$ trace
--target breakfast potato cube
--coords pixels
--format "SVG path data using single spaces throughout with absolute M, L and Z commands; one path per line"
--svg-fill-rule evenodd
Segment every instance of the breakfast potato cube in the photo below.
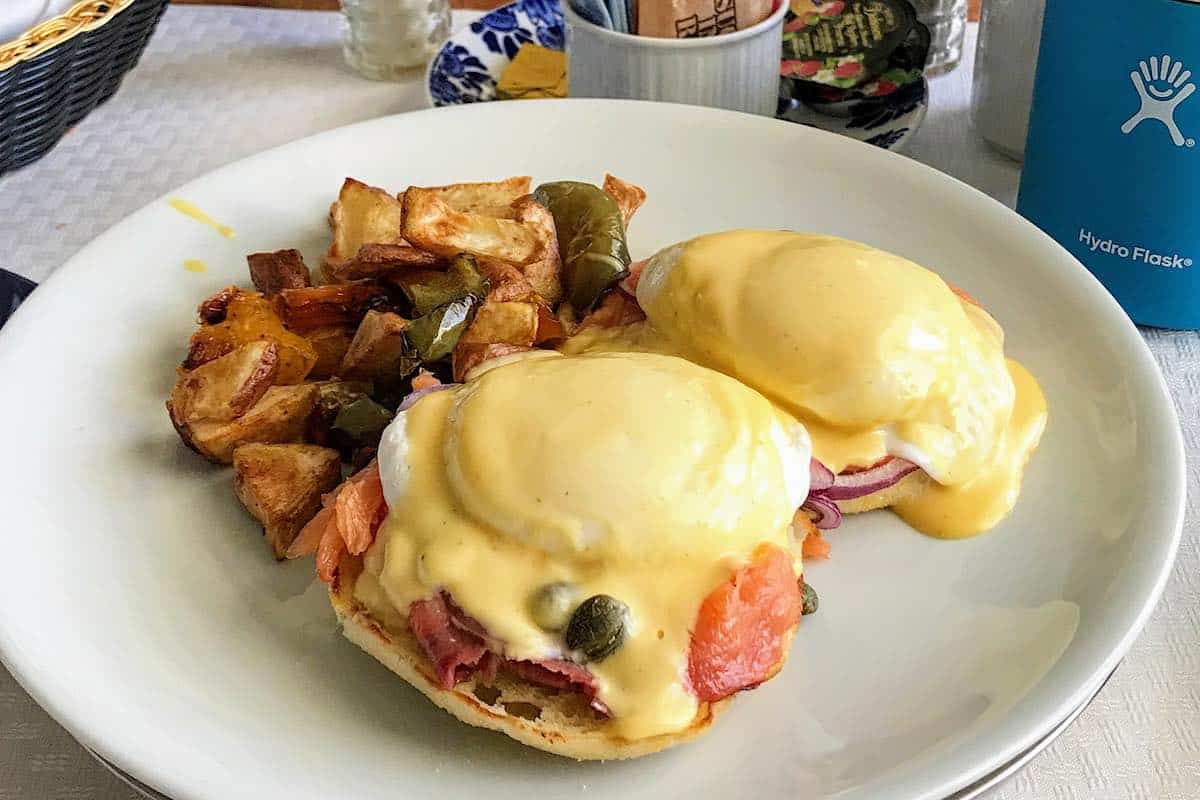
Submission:
M 446 205 L 455 210 L 466 213 L 505 219 L 515 219 L 513 205 L 519 198 L 530 193 L 531 181 L 530 176 L 516 176 L 497 182 L 462 183 L 430 188 Z
M 348 177 L 341 188 L 338 199 L 331 206 L 329 219 L 333 234 L 333 241 L 324 259 L 325 268 L 332 270 L 354 258 L 364 244 L 387 244 L 402 245 L 406 244 L 401 234 L 402 203 L 388 192 Z
M 606 174 L 602 188 L 604 192 L 614 199 L 620 209 L 624 223 L 627 228 L 633 216 L 646 199 L 646 192 L 641 187 L 627 183 L 610 174 Z
M 269 341 L 277 344 L 279 367 L 274 382 L 280 384 L 298 383 L 304 380 L 316 362 L 317 355 L 312 345 L 302 337 L 286 329 L 272 302 L 259 293 L 237 290 L 226 298 L 218 316 L 214 306 L 209 308 L 211 319 L 221 319 L 216 324 L 202 325 L 191 338 L 183 369 L 190 370 L 232 351 L 244 344 L 257 341 Z M 288 291 L 310 291 L 306 290 L 283 290 Z
M 339 375 L 347 380 L 373 380 L 378 377 L 397 377 L 406 372 L 404 362 L 412 359 L 408 356 L 404 332 L 409 322 L 392 312 L 368 311 L 360 324 L 340 366 Z
M 309 378 L 319 380 L 327 379 L 337 374 L 352 339 L 352 333 L 344 327 L 332 326 L 311 330 L 303 336 L 312 346 L 318 358 L 309 373 Z
M 461 382 L 467 379 L 476 368 L 493 359 L 533 351 L 532 347 L 503 343 L 464 343 L 460 341 L 454 350 L 452 360 L 453 374 L 455 382 Z
M 180 375 L 169 399 L 173 417 L 186 424 L 200 420 L 228 421 L 241 416 L 258 401 L 271 385 L 278 371 L 278 347 L 273 343 L 265 340 L 244 344 L 231 352 Z
M 504 262 L 487 259 L 479 259 L 478 264 L 488 281 L 489 289 L 485 300 L 496 302 L 535 302 L 539 300 L 539 296 L 520 269 Z
M 356 327 L 368 309 L 388 307 L 385 289 L 376 283 L 355 283 L 283 290 L 277 297 L 282 319 L 288 329 L 302 333 L 331 326 Z
M 354 257 L 342 262 L 325 262 L 325 273 L 330 280 L 339 283 L 383 276 L 398 272 L 426 269 L 439 266 L 443 260 L 434 255 L 415 248 L 407 244 L 368 243 L 361 246 Z
M 254 405 L 240 417 L 229 421 L 204 420 L 186 423 L 172 415 L 172 420 L 186 444 L 211 461 L 222 464 L 231 463 L 234 450 L 243 445 L 253 443 L 293 443 L 302 441 L 308 418 L 314 408 L 319 383 L 270 387 Z
M 566 327 L 546 306 L 538 304 L 537 309 L 537 327 L 535 339 L 535 344 L 540 344 L 557 341 L 565 338 L 567 334 Z
M 200 322 L 204 324 L 217 324 L 223 322 L 226 317 L 228 306 L 232 299 L 246 293 L 244 290 L 236 286 L 231 286 L 225 288 L 201 302 L 197 310 Z
M 549 305 L 554 306 L 561 300 L 563 293 L 562 275 L 563 265 L 559 250 L 555 222 L 549 210 L 530 196 L 525 196 L 514 203 L 516 220 L 526 225 L 535 233 L 538 243 L 537 252 L 531 261 L 522 267 L 523 274 L 532 287 Z
M 481 343 L 504 343 L 516 345 L 529 346 L 534 343 L 538 327 L 538 304 L 523 302 L 498 302 L 488 301 L 479 306 L 473 320 L 460 337 L 459 342 L 464 344 Z
M 235 494 L 254 518 L 262 524 L 265 536 L 277 560 L 282 560 L 287 549 L 299 531 L 322 506 L 322 495 L 333 490 L 341 480 L 340 454 L 335 450 L 308 444 L 254 444 L 239 446 L 233 453 L 234 485 Z
M 312 285 L 310 272 L 299 251 L 292 249 L 278 250 L 280 251 L 255 253 L 247 256 L 248 267 L 252 282 L 257 289 L 268 297 L 276 295 L 281 289 L 306 287 Z
M 538 239 L 530 227 L 516 221 L 456 210 L 444 201 L 436 188 L 410 187 L 404 194 L 402 232 L 404 238 L 418 248 L 449 259 L 462 252 L 479 258 L 494 259 L 520 265 L 530 262 L 538 253 Z

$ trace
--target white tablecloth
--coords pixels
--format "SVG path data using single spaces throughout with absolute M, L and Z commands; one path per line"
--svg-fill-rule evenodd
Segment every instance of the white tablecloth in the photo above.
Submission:
M 419 78 L 399 85 L 362 80 L 342 64 L 336 14 L 216 8 L 170 7 L 142 62 L 113 100 L 83 121 L 47 158 L 0 181 L 0 265 L 40 281 L 88 241 L 131 212 L 175 186 L 243 156 L 316 132 L 356 121 L 423 107 L 424 97 Z M 1067 733 L 1016 778 L 992 794 L 988 800 L 1196 800 L 1200 795 L 1200 534 L 1197 493 L 1192 492 L 1180 558 L 1162 604 L 1110 684 Z M 0 800 L 131 800 L 135 795 L 97 764 L 0 669 Z M 909 148 L 910 155 L 974 185 L 1008 204 L 1014 200 L 1019 170 L 1014 163 L 988 150 L 969 128 L 970 63 L 933 81 L 931 113 Z M 1147 332 L 1147 338 L 1166 374 L 1180 410 L 1192 472 L 1200 462 L 1200 337 L 1191 333 Z

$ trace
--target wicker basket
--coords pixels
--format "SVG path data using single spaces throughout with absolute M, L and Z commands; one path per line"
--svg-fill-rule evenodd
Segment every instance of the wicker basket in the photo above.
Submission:
M 126 72 L 136 64 L 169 0 L 82 0 L 64 14 L 41 23 L 12 42 L 0 46 L 0 174 L 31 163 L 49 151 L 69 128 L 116 92 Z

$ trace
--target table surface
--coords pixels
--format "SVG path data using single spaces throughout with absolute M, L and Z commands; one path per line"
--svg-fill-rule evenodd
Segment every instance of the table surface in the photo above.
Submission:
M 0 265 L 39 281 L 100 232 L 171 188 L 238 158 L 316 132 L 352 122 L 423 107 L 423 90 L 418 77 L 398 85 L 362 80 L 342 64 L 336 14 L 230 8 L 171 7 L 141 63 L 114 99 L 94 112 L 43 160 L 0 181 Z M 1071 729 L 1017 777 L 990 795 L 988 800 L 1193 800 L 1200 795 L 1200 534 L 1197 493 L 1191 493 L 1181 554 L 1161 605 L 1115 677 Z M 5 800 L 131 800 L 136 796 L 95 762 L 0 669 L 0 799 Z M 1011 205 L 1019 176 L 1018 165 L 988 150 L 969 128 L 970 57 L 959 69 L 932 80 L 932 108 L 927 120 L 907 152 Z M 1200 335 L 1150 331 L 1144 334 L 1164 370 L 1183 419 L 1193 487 L 1200 453 Z M 459 25 L 468 17 L 456 11 Z

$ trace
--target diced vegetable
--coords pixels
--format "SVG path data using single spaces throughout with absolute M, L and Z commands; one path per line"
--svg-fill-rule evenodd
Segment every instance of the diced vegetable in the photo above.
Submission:
M 352 443 L 355 448 L 366 446 L 373 447 L 378 443 L 381 434 L 393 418 L 392 413 L 368 397 L 363 396 L 341 407 L 331 426 L 331 432 L 340 436 L 347 443 Z
M 488 294 L 489 284 L 474 257 L 467 254 L 458 254 L 445 272 L 425 271 L 412 272 L 399 277 L 394 281 L 401 289 L 412 304 L 414 315 L 424 315 L 441 306 L 468 296 L 473 296 L 481 299 Z
M 410 345 L 424 362 L 438 361 L 450 355 L 463 332 L 469 324 L 477 301 L 474 297 L 469 296 L 454 301 L 438 308 L 412 321 L 406 332 Z
M 549 209 L 554 218 L 563 265 L 567 298 L 575 309 L 581 313 L 591 308 L 605 291 L 625 276 L 631 259 L 626 245 L 624 223 L 620 207 L 614 199 L 597 186 L 573 181 L 562 181 L 540 185 L 533 194 L 534 198 Z

